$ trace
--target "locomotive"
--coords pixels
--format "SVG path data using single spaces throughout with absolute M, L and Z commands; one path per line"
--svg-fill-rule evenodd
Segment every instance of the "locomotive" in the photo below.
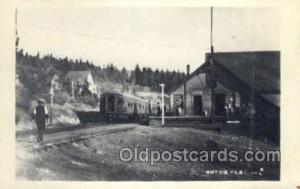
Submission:
M 100 95 L 99 111 L 91 111 L 87 112 L 81 111 L 77 111 L 76 113 L 82 123 L 95 122 L 111 122 L 115 123 L 134 122 L 147 123 L 148 117 L 151 115 L 157 115 L 158 108 L 158 104 L 155 104 L 153 101 L 141 98 L 137 96 L 130 94 L 118 92 L 105 92 Z

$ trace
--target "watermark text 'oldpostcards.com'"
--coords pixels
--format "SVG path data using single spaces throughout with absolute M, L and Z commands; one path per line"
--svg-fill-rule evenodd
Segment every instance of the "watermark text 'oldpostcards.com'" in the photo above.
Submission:
M 225 148 L 221 150 L 198 150 L 200 151 L 192 150 L 190 151 L 186 149 L 182 150 L 168 151 L 151 150 L 150 148 L 145 148 L 141 149 L 137 148 L 122 148 L 119 152 L 119 157 L 121 161 L 126 162 L 147 162 L 151 165 L 155 165 L 155 163 L 160 162 L 221 162 L 239 162 L 237 161 L 246 162 L 280 162 L 280 150 L 268 150 L 264 151 L 260 150 L 249 150 L 242 152 L 243 153 L 233 150 L 229 150 Z

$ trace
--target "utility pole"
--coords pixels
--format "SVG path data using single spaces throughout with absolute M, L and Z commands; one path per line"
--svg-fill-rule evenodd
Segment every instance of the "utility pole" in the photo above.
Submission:
M 210 73 L 211 71 L 210 75 L 211 79 L 210 77 L 211 83 L 210 81 L 211 93 L 211 122 L 214 123 L 215 121 L 215 115 L 214 117 L 215 111 L 215 94 L 214 89 L 216 84 L 215 75 L 215 67 L 213 58 L 214 54 L 213 41 L 213 7 L 211 7 L 211 26 L 210 30 L 211 29 L 210 33 L 211 33 L 210 39 L 211 47 L 211 53 L 209 58 L 210 60 L 210 68 L 211 66 Z
M 164 88 L 165 84 L 162 83 L 158 85 L 161 87 L 161 99 L 162 97 L 161 105 L 162 115 L 161 117 L 162 127 L 165 123 L 165 118 L 164 113 L 165 115 L 164 108 Z
M 18 50 L 19 41 L 18 30 L 18 26 L 17 28 L 18 24 L 18 17 L 17 19 L 18 15 L 18 12 L 16 8 L 15 10 L 15 32 L 16 38 L 15 45 L 16 53 Z
M 211 34 L 210 37 L 211 53 L 213 53 L 214 49 L 213 48 L 213 7 L 211 7 L 211 12 L 210 10 L 211 16 L 211 23 L 210 24 L 211 26 L 210 31 L 211 29 L 210 34 Z
M 183 106 L 184 111 L 184 115 L 187 115 L 187 84 L 190 73 L 190 66 L 188 63 L 186 70 L 187 69 L 186 71 L 186 75 L 184 79 L 184 95 L 183 102 L 184 108 Z
M 50 117 L 49 115 L 50 121 L 50 125 L 52 124 L 53 116 L 53 107 L 54 101 L 55 89 L 59 88 L 58 87 L 58 85 L 56 81 L 55 80 L 57 79 L 54 75 L 51 81 L 51 84 L 49 92 L 50 96 Z

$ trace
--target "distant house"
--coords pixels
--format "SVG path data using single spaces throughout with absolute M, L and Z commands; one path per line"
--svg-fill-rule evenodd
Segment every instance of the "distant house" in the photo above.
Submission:
M 72 83 L 71 84 L 73 83 L 74 91 L 76 91 L 77 94 L 81 94 L 84 90 L 85 88 L 92 94 L 96 94 L 97 92 L 97 88 L 94 82 L 92 75 L 90 71 L 70 71 L 66 76 L 66 80 L 68 80 Z

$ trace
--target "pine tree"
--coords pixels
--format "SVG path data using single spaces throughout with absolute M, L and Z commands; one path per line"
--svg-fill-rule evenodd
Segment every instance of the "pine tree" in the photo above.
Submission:
M 142 78 L 142 73 L 138 64 L 137 64 L 135 68 L 135 84 L 137 85 L 141 85 L 142 81 L 141 82 Z

